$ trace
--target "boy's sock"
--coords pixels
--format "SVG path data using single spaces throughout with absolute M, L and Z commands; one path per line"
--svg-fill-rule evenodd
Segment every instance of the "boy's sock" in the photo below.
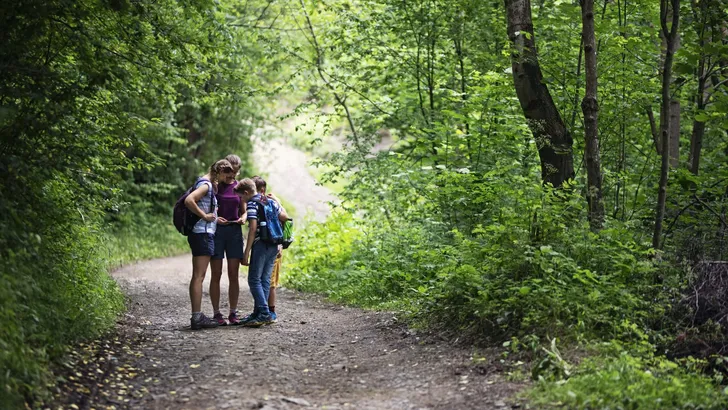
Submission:
M 201 318 L 202 314 L 202 312 L 192 312 L 192 319 L 195 320 L 199 320 Z
M 273 313 L 275 313 L 275 306 L 269 306 L 269 311 Z

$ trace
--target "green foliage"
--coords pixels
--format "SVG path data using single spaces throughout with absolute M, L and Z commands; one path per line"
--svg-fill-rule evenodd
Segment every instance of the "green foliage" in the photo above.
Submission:
M 185 237 L 179 234 L 170 222 L 170 218 L 155 215 L 141 214 L 131 221 L 111 226 L 106 232 L 104 243 L 106 247 L 103 251 L 108 266 L 112 268 L 124 265 L 139 260 L 178 255 L 188 251 L 189 247 Z
M 243 167 L 248 168 L 249 137 L 261 119 L 256 97 L 275 90 L 259 91 L 261 78 L 275 79 L 275 72 L 267 70 L 279 60 L 270 53 L 270 35 L 241 28 L 255 18 L 269 18 L 266 3 L 248 2 L 244 11 L 237 3 L 200 0 L 127 1 L 11 0 L 0 3 L 3 46 L 0 50 L 0 192 L 0 297 L 0 408 L 20 407 L 44 391 L 48 363 L 61 354 L 66 344 L 95 336 L 112 326 L 123 305 L 120 292 L 106 272 L 107 268 L 141 258 L 177 253 L 185 240 L 172 229 L 169 215 L 173 202 L 211 162 L 234 151 L 243 158 Z
M 658 409 L 724 409 L 728 404 L 728 394 L 720 391 L 709 377 L 692 373 L 673 362 L 661 357 L 639 357 L 623 352 L 615 356 L 590 358 L 586 360 L 579 366 L 574 375 L 567 379 L 551 380 L 541 379 L 527 395 L 533 405 L 529 408 L 549 409 Z
M 33 181 L 19 189 L 6 186 L 3 194 L 35 198 L 35 202 L 28 203 L 21 209 L 9 209 L 7 201 L 0 201 L 0 222 L 5 227 L 0 234 L 1 259 L 0 278 L 0 365 L 4 370 L 0 375 L 0 407 L 7 408 L 19 407 L 25 398 L 42 392 L 46 381 L 48 362 L 63 352 L 66 345 L 81 338 L 94 337 L 114 325 L 116 317 L 123 307 L 123 299 L 115 282 L 107 275 L 105 257 L 100 251 L 101 235 L 88 210 L 81 204 L 75 204 L 76 192 L 68 187 L 74 184 L 56 172 L 49 179 Z
M 397 192 L 422 177 L 438 184 L 438 196 L 423 204 L 415 194 L 395 196 L 389 200 L 389 215 L 371 213 L 357 218 L 341 214 L 305 233 L 289 273 L 289 281 L 293 286 L 324 292 L 334 298 L 373 307 L 393 307 L 407 310 L 416 317 L 430 324 L 500 339 L 532 333 L 567 336 L 571 338 L 622 337 L 620 323 L 625 320 L 639 322 L 644 328 L 651 317 L 659 317 L 664 311 L 660 299 L 668 297 L 652 285 L 657 269 L 646 259 L 648 248 L 633 241 L 628 226 L 615 222 L 599 234 L 591 233 L 587 223 L 564 223 L 563 214 L 576 219 L 585 212 L 578 195 L 551 191 L 516 178 L 500 175 L 484 182 L 483 176 L 443 171 L 423 171 L 390 180 L 390 189 Z M 408 206 L 428 209 L 422 218 L 408 212 Z

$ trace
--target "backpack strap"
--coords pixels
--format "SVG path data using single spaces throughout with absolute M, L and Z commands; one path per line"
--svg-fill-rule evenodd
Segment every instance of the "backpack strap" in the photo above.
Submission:
M 198 178 L 197 182 L 195 183 L 195 187 L 201 182 L 205 182 L 210 184 L 209 195 L 210 193 L 210 204 L 209 213 L 214 213 L 214 209 L 217 207 L 216 200 L 212 183 L 209 179 L 203 178 Z
M 261 221 L 261 214 L 262 216 L 262 221 L 265 221 L 267 224 L 267 218 L 265 214 L 265 208 L 264 210 L 265 205 L 263 203 L 260 199 L 251 199 L 251 201 L 256 203 L 257 205 L 257 217 L 258 221 Z

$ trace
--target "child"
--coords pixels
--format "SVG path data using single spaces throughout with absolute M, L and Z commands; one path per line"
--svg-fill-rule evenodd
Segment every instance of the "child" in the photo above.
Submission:
M 278 245 L 278 252 L 275 261 L 271 277 L 270 284 L 270 291 L 268 299 L 268 303 L 273 323 L 277 322 L 277 314 L 275 310 L 276 306 L 276 290 L 279 285 L 279 281 L 280 271 L 282 260 L 282 252 L 283 250 L 282 245 Z M 268 196 L 275 199 L 272 195 Z
M 255 327 L 274 322 L 268 303 L 270 292 L 270 281 L 272 272 L 278 252 L 278 245 L 260 239 L 259 219 L 259 212 L 263 212 L 263 204 L 270 201 L 281 224 L 285 223 L 289 218 L 284 208 L 275 199 L 266 197 L 266 181 L 260 177 L 252 177 L 258 193 L 247 202 L 247 217 L 249 224 L 248 238 L 243 258 L 241 264 L 249 266 L 248 277 L 248 282 L 254 301 L 254 311 L 241 321 L 244 326 Z

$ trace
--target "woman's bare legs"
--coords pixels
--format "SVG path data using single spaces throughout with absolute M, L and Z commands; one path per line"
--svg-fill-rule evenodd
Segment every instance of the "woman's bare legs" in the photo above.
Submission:
M 210 261 L 211 273 L 212 274 L 211 278 L 209 290 L 211 301 L 213 308 L 214 313 L 220 311 L 220 285 L 221 281 L 223 260 L 221 259 L 213 259 Z
M 240 259 L 228 259 L 228 264 L 227 268 L 229 280 L 229 303 L 231 311 L 237 310 L 239 295 L 239 275 Z
M 193 271 L 192 278 L 190 282 L 189 290 L 192 308 L 192 313 L 201 312 L 201 304 L 203 283 L 207 269 L 210 263 L 211 256 L 193 256 L 192 262 L 193 266 Z

